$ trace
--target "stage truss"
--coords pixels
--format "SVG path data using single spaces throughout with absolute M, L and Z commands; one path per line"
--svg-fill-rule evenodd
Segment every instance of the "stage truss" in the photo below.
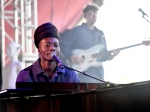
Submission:
M 27 66 L 34 62 L 38 57 L 38 54 L 36 49 L 33 43 L 33 33 L 35 29 L 37 26 L 37 0 L 0 0 L 0 40 L 1 59 L 1 67 L 3 67 L 7 64 L 8 60 L 6 57 L 6 41 L 13 42 L 15 42 L 21 45 L 22 47 L 21 53 L 19 56 L 20 61 L 21 61 Z M 13 35 L 9 35 L 9 31 L 13 31 Z M 9 29 L 7 29 L 6 24 L 9 25 Z

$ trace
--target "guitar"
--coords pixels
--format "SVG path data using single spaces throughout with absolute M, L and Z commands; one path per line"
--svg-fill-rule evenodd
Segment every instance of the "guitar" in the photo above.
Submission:
M 122 50 L 137 46 L 142 45 L 146 45 L 146 46 L 150 45 L 150 41 L 144 41 L 141 43 L 132 45 L 116 49 L 108 51 L 100 52 L 99 51 L 104 48 L 104 45 L 100 44 L 96 45 L 91 48 L 86 50 L 76 49 L 72 51 L 73 53 L 74 54 L 84 59 L 83 63 L 79 64 L 77 64 L 71 61 L 70 64 L 71 67 L 80 71 L 84 71 L 88 69 L 88 68 L 93 66 L 94 67 L 102 66 L 102 62 L 96 60 L 99 58 L 101 58 L 111 53 L 115 50 Z

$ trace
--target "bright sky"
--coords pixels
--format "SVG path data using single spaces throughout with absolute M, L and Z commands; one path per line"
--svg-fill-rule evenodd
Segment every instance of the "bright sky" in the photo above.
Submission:
M 103 5 L 100 9 L 98 16 L 98 19 L 96 25 L 99 29 L 103 30 L 106 38 L 108 49 L 109 50 L 136 44 L 140 43 L 144 40 L 150 40 L 150 23 L 149 23 L 143 18 L 142 17 L 142 13 L 137 10 L 141 8 L 146 14 L 150 16 L 150 0 L 105 0 Z M 143 81 L 150 80 L 150 46 L 140 45 L 141 46 L 134 47 L 124 50 L 121 51 L 119 55 L 112 60 L 110 61 L 104 62 L 105 74 L 105 80 L 108 81 L 115 83 L 125 83 L 138 82 Z M 150 18 L 148 18 L 149 20 L 150 22 Z

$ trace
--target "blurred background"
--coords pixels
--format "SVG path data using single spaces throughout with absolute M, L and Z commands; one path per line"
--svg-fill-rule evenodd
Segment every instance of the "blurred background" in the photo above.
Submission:
M 15 42 L 21 45 L 22 49 L 19 55 L 19 60 L 24 63 L 25 67 L 30 65 L 38 58 L 38 54 L 36 49 L 34 45 L 33 37 L 34 31 L 38 25 L 48 21 L 54 24 L 58 29 L 61 36 L 67 30 L 71 29 L 76 26 L 81 24 L 85 21 L 82 15 L 82 10 L 85 5 L 93 2 L 100 6 L 100 10 L 99 10 L 96 25 L 99 29 L 103 30 L 107 41 L 108 50 L 111 50 L 123 47 L 140 43 L 144 40 L 150 40 L 150 24 L 147 20 L 149 20 L 150 10 L 150 0 L 43 0 L 0 0 L 0 54 L 0 64 L 1 77 L 2 73 L 3 67 L 9 64 L 10 59 L 6 56 L 6 49 L 7 45 L 11 42 Z M 150 46 L 147 47 L 144 45 L 139 46 L 120 51 L 122 52 L 113 60 L 104 63 L 105 75 L 105 80 L 116 83 L 128 83 L 144 81 L 150 80 Z M 140 8 L 148 15 L 146 19 L 142 18 L 142 14 L 139 10 Z M 2 78 L 0 78 L 0 82 L 2 82 Z M 61 45 L 63 46 L 63 42 Z

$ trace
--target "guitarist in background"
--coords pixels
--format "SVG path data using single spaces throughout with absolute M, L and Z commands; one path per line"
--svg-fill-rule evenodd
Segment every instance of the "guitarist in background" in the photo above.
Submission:
M 99 9 L 99 8 L 97 5 L 93 4 L 89 5 L 89 3 L 83 10 L 84 17 L 86 21 L 86 23 L 84 23 L 80 26 L 78 26 L 72 29 L 65 39 L 67 40 L 63 41 L 63 49 L 61 49 L 62 53 L 66 56 L 66 58 L 72 62 L 76 63 L 77 64 L 81 64 L 85 61 L 84 58 L 85 57 L 80 57 L 77 55 L 73 54 L 72 50 L 76 49 L 80 49 L 85 50 L 89 49 L 96 45 L 100 44 L 104 46 L 99 52 L 107 51 L 107 48 L 105 38 L 103 31 L 100 30 L 95 27 L 94 24 L 96 22 L 97 18 L 97 13 Z M 100 78 L 100 79 L 104 80 L 104 70 L 102 65 L 95 67 L 89 67 L 85 72 L 93 76 Z M 120 51 L 119 50 L 115 50 L 114 52 L 113 50 L 113 55 L 110 54 L 106 55 L 99 59 L 97 59 L 98 61 L 103 62 L 108 60 L 112 60 L 115 56 L 117 56 Z M 100 82 L 96 80 L 87 76 L 85 76 L 81 74 L 79 74 L 80 82 L 86 82 L 91 83 Z M 88 65 L 83 65 L 86 66 Z M 97 48 L 96 50 L 98 50 Z

